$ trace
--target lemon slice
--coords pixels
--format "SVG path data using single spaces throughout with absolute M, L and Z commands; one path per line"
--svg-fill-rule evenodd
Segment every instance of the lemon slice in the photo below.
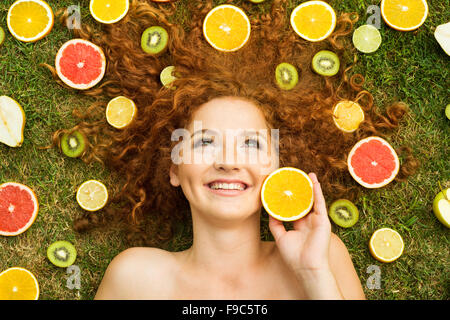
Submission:
M 90 12 L 94 19 L 101 23 L 108 24 L 116 23 L 117 22 L 124 18 L 127 13 L 129 9 L 129 0 L 90 0 Z
M 333 119 L 337 127 L 341 130 L 345 132 L 353 132 L 358 129 L 361 122 L 364 121 L 364 112 L 359 104 L 355 102 L 349 101 L 340 101 L 333 109 Z
M 9 97 L 5 96 L 0 96 L 0 142 L 4 143 L 11 147 L 18 147 L 22 145 L 24 139 L 23 134 L 25 123 L 25 114 L 21 106 L 13 99 Z
M 370 240 L 369 245 L 370 252 L 374 258 L 382 262 L 392 262 L 399 258 L 402 254 L 404 249 L 404 243 L 402 238 L 400 234 L 396 231 L 392 229 L 388 228 L 383 228 L 375 231 Z
M 355 30 L 353 34 L 352 40 L 354 45 L 356 49 L 364 53 L 371 53 L 376 51 L 379 47 L 382 41 L 381 35 L 377 28 L 372 25 L 362 25 Z
M 35 276 L 28 270 L 24 268 L 18 267 L 14 267 L 7 269 L 0 273 L 0 300 L 38 300 L 39 296 L 39 285 L 37 280 Z
M 81 184 L 77 191 L 76 198 L 78 203 L 84 210 L 91 211 L 96 211 L 102 209 L 106 204 L 108 200 L 108 192 L 106 186 L 102 183 L 96 180 L 88 180 Z
M 5 33 L 2 27 L 0 27 L 0 45 L 2 45 L 5 38 Z
M 41 0 L 18 0 L 12 4 L 8 11 L 7 18 L 7 23 L 10 33 L 17 39 L 24 42 L 34 42 L 43 38 L 51 31 L 54 23 L 54 16 L 51 7 L 45 2 Z
M 106 111 L 106 118 L 108 123 L 112 126 L 118 129 L 122 129 L 128 126 L 133 120 L 137 112 L 136 104 L 130 99 L 126 97 L 122 96 L 118 96 L 110 101 L 107 106 Z

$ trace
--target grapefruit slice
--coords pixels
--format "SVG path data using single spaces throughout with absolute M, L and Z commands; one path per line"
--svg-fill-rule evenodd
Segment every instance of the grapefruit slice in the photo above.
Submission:
M 7 236 L 14 236 L 22 233 L 28 229 L 32 225 L 36 218 L 39 207 L 37 198 L 34 192 L 28 187 L 22 184 L 13 182 L 9 182 L 0 185 L 0 235 Z
M 373 136 L 361 140 L 352 148 L 349 154 L 347 162 L 349 171 L 352 176 L 358 183 L 367 188 L 379 188 L 384 186 L 391 182 L 396 176 L 399 170 L 400 165 L 398 157 L 395 151 L 387 141 L 379 137 Z
M 95 44 L 83 39 L 73 39 L 66 42 L 59 50 L 56 56 L 55 64 L 57 73 L 59 77 L 64 83 L 73 88 L 81 90 L 85 90 L 94 86 L 102 80 L 106 70 L 106 59 L 103 50 Z
M 313 205 L 314 200 L 313 193 L 313 184 L 310 178 L 304 171 L 291 167 L 283 167 L 272 172 L 265 180 L 262 186 L 261 193 L 261 201 L 268 214 L 280 221 L 292 221 L 297 220 L 307 215 L 310 211 Z

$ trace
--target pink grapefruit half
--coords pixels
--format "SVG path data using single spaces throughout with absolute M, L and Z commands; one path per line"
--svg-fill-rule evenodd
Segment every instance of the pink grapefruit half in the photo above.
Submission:
M 81 90 L 85 90 L 94 86 L 102 80 L 106 70 L 106 59 L 103 50 L 95 44 L 83 39 L 72 39 L 63 44 L 56 56 L 55 64 L 57 73 L 59 77 L 64 83 L 73 88 Z
M 28 229 L 32 225 L 36 218 L 39 208 L 38 200 L 33 190 L 23 184 L 12 182 L 8 182 L 0 185 L 0 235 L 7 236 L 14 236 L 22 233 Z
M 348 156 L 347 162 L 349 171 L 352 176 L 358 183 L 367 188 L 379 188 L 384 186 L 391 182 L 395 178 L 398 173 L 400 165 L 398 157 L 395 151 L 389 143 L 380 137 L 372 136 L 361 140 L 352 148 Z

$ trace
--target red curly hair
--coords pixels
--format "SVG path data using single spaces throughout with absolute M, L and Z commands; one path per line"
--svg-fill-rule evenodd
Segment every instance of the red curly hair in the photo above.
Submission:
M 241 7 L 251 15 L 251 36 L 249 42 L 240 50 L 230 53 L 218 52 L 205 41 L 202 32 L 202 21 L 213 5 L 213 0 L 189 2 L 189 19 L 185 26 L 175 23 L 176 5 L 158 5 L 152 2 L 132 0 L 127 16 L 118 23 L 103 26 L 103 30 L 95 31 L 86 25 L 80 30 L 75 30 L 75 36 L 91 41 L 103 48 L 107 59 L 106 77 L 101 85 L 82 93 L 99 99 L 84 112 L 74 111 L 74 115 L 83 120 L 71 130 L 58 130 L 53 137 L 54 145 L 58 144 L 62 133 L 77 130 L 85 133 L 89 140 L 89 148 L 82 157 L 85 162 L 100 161 L 124 181 L 120 191 L 115 194 L 106 208 L 95 214 L 87 214 L 77 219 L 74 224 L 76 230 L 83 231 L 95 226 L 107 225 L 113 221 L 121 222 L 129 228 L 128 237 L 133 245 L 158 246 L 173 235 L 177 223 L 188 223 L 190 218 L 189 205 L 181 189 L 171 186 L 169 179 L 172 149 L 176 143 L 170 139 L 174 129 L 187 127 L 198 107 L 216 97 L 227 96 L 240 97 L 254 102 L 263 112 L 269 127 L 279 129 L 279 165 L 297 167 L 307 172 L 315 172 L 319 178 L 326 198 L 331 200 L 343 197 L 354 200 L 361 188 L 348 173 L 346 158 L 351 147 L 362 138 L 372 135 L 387 137 L 407 111 L 406 104 L 396 102 L 386 108 L 385 114 L 379 113 L 374 106 L 372 94 L 363 89 L 364 77 L 359 74 L 349 76 L 355 50 L 350 46 L 348 37 L 357 19 L 356 13 L 339 15 L 335 31 L 325 41 L 309 42 L 298 37 L 289 25 L 287 0 L 274 0 L 269 14 L 257 14 L 251 4 L 243 3 Z M 121 94 L 133 99 L 138 108 L 138 116 L 130 126 L 123 130 L 116 130 L 106 123 L 105 110 L 108 100 Z M 342 99 L 357 101 L 365 110 L 365 119 L 356 132 L 344 133 L 334 125 L 331 109 Z M 143 31 L 151 25 L 164 26 L 170 35 L 167 53 L 157 57 L 147 54 L 140 48 L 140 38 Z M 333 50 L 340 57 L 341 65 L 339 73 L 331 77 L 320 76 L 311 70 L 312 55 L 323 49 Z M 287 91 L 281 90 L 274 81 L 274 70 L 281 61 L 293 64 L 299 71 L 299 83 L 294 89 Z M 403 180 L 415 170 L 418 164 L 406 146 L 397 150 L 401 155 L 401 170 L 396 180 Z M 163 88 L 159 80 L 160 72 L 168 65 L 174 65 L 179 79 L 174 83 L 176 90 Z M 62 85 L 51 66 L 46 65 L 52 72 L 55 79 Z M 61 23 L 68 17 L 66 13 L 61 16 Z

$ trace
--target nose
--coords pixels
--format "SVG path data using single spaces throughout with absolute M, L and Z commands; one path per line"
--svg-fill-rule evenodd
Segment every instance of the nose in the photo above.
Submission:
M 241 169 L 243 164 L 237 162 L 237 156 L 235 148 L 235 141 L 231 136 L 228 140 L 225 138 L 222 144 L 223 144 L 221 149 L 220 147 L 216 154 L 214 164 L 215 169 L 218 170 L 229 171 L 236 170 L 236 171 Z

